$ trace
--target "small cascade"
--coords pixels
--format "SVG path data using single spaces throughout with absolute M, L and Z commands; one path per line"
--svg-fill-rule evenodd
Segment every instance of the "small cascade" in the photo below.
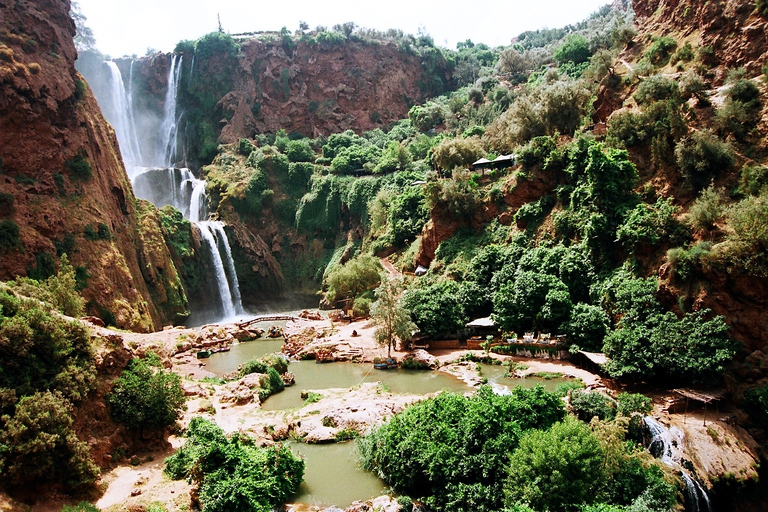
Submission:
M 115 62 L 110 61 L 106 63 L 110 71 L 112 110 L 112 121 L 127 168 L 132 168 L 141 162 L 142 157 L 133 115 L 132 100 L 130 93 L 126 91 L 121 72 Z
M 237 312 L 228 278 L 226 274 L 223 261 L 219 249 L 219 245 L 216 235 L 223 231 L 222 226 L 216 226 L 221 223 L 209 221 L 204 221 L 197 224 L 200 230 L 204 243 L 207 247 L 212 257 L 214 268 L 214 275 L 216 282 L 223 314 L 224 318 L 230 318 L 235 316 Z
M 682 444 L 684 436 L 682 431 L 674 427 L 668 429 L 651 416 L 645 416 L 644 421 L 650 435 L 646 447 L 653 456 L 659 459 L 665 464 L 678 470 L 686 488 L 686 511 L 693 512 L 712 512 L 710 501 L 706 490 L 688 471 L 682 464 L 683 454 L 680 448 Z
M 159 164 L 164 167 L 172 167 L 176 159 L 178 128 L 177 103 L 179 82 L 182 66 L 183 57 L 174 53 L 171 57 L 171 61 L 164 107 L 164 114 L 160 133 L 161 137 L 160 142 L 160 152 L 163 161 Z

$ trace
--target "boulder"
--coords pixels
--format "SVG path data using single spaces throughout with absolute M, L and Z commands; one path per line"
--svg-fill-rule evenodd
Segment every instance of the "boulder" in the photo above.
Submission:
M 405 355 L 403 361 L 411 361 L 414 366 L 416 366 L 433 369 L 437 369 L 440 365 L 439 360 L 424 349 L 417 349 Z

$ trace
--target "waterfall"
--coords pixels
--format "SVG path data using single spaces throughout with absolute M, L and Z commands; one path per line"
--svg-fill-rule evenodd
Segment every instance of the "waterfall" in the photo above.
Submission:
M 217 309 L 227 319 L 244 314 L 238 280 L 229 242 L 222 222 L 209 221 L 206 203 L 205 181 L 197 178 L 190 169 L 173 167 L 180 158 L 178 154 L 179 125 L 183 115 L 178 108 L 178 97 L 182 67 L 182 56 L 171 55 L 162 118 L 149 112 L 136 112 L 133 100 L 133 60 L 131 64 L 128 83 L 124 83 L 120 70 L 115 62 L 107 62 L 111 87 L 103 92 L 110 97 L 97 98 L 102 105 L 106 105 L 105 114 L 114 127 L 120 147 L 136 196 L 149 201 L 158 207 L 170 205 L 178 209 L 184 217 L 197 225 L 202 236 L 203 246 L 209 253 L 209 260 L 213 265 L 211 279 L 218 296 L 211 300 L 219 302 L 209 313 L 213 313 Z M 140 114 L 143 123 L 141 140 L 154 142 L 141 146 L 135 120 Z
M 204 221 L 197 224 L 199 228 L 205 244 L 208 248 L 213 260 L 214 266 L 214 275 L 218 290 L 220 302 L 223 312 L 224 318 L 230 318 L 235 316 L 238 312 L 234 301 L 231 287 L 225 270 L 224 265 L 219 249 L 219 245 L 217 237 L 223 234 L 223 224 L 215 221 Z
M 141 162 L 141 152 L 133 115 L 132 100 L 130 93 L 126 91 L 121 72 L 115 62 L 110 61 L 106 63 L 110 72 L 111 88 L 110 92 L 112 108 L 112 121 L 124 160 L 127 168 L 132 168 Z
M 183 57 L 174 53 L 171 57 L 171 63 L 168 77 L 163 119 L 161 127 L 160 152 L 162 156 L 162 161 L 161 166 L 168 167 L 173 166 L 176 158 L 178 128 L 177 105 L 178 89 Z
M 644 422 L 648 429 L 650 436 L 646 447 L 654 457 L 658 458 L 665 464 L 678 470 L 686 488 L 686 510 L 690 512 L 712 512 L 710 501 L 705 488 L 688 471 L 682 464 L 683 455 L 680 447 L 683 441 L 684 433 L 675 427 L 668 429 L 651 416 L 645 416 Z

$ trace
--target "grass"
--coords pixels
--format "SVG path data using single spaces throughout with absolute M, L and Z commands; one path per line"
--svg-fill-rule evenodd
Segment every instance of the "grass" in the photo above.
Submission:
M 563 374 L 559 372 L 549 372 L 544 371 L 540 372 L 537 372 L 531 375 L 546 380 L 558 379 L 563 377 Z

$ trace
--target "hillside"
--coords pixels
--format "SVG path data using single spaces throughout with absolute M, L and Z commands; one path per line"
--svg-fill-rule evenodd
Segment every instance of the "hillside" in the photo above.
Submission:
M 169 322 L 185 318 L 188 313 L 184 291 L 165 245 L 156 210 L 135 198 L 118 151 L 114 131 L 106 122 L 86 82 L 75 69 L 74 24 L 69 16 L 69 2 L 4 3 L 2 7 L 3 23 L 0 73 L 0 180 L 2 187 L 0 210 L 0 279 L 8 280 L 25 275 L 43 280 L 55 273 L 61 255 L 65 253 L 77 268 L 83 295 L 89 302 L 88 311 L 124 328 L 147 331 L 157 329 Z

